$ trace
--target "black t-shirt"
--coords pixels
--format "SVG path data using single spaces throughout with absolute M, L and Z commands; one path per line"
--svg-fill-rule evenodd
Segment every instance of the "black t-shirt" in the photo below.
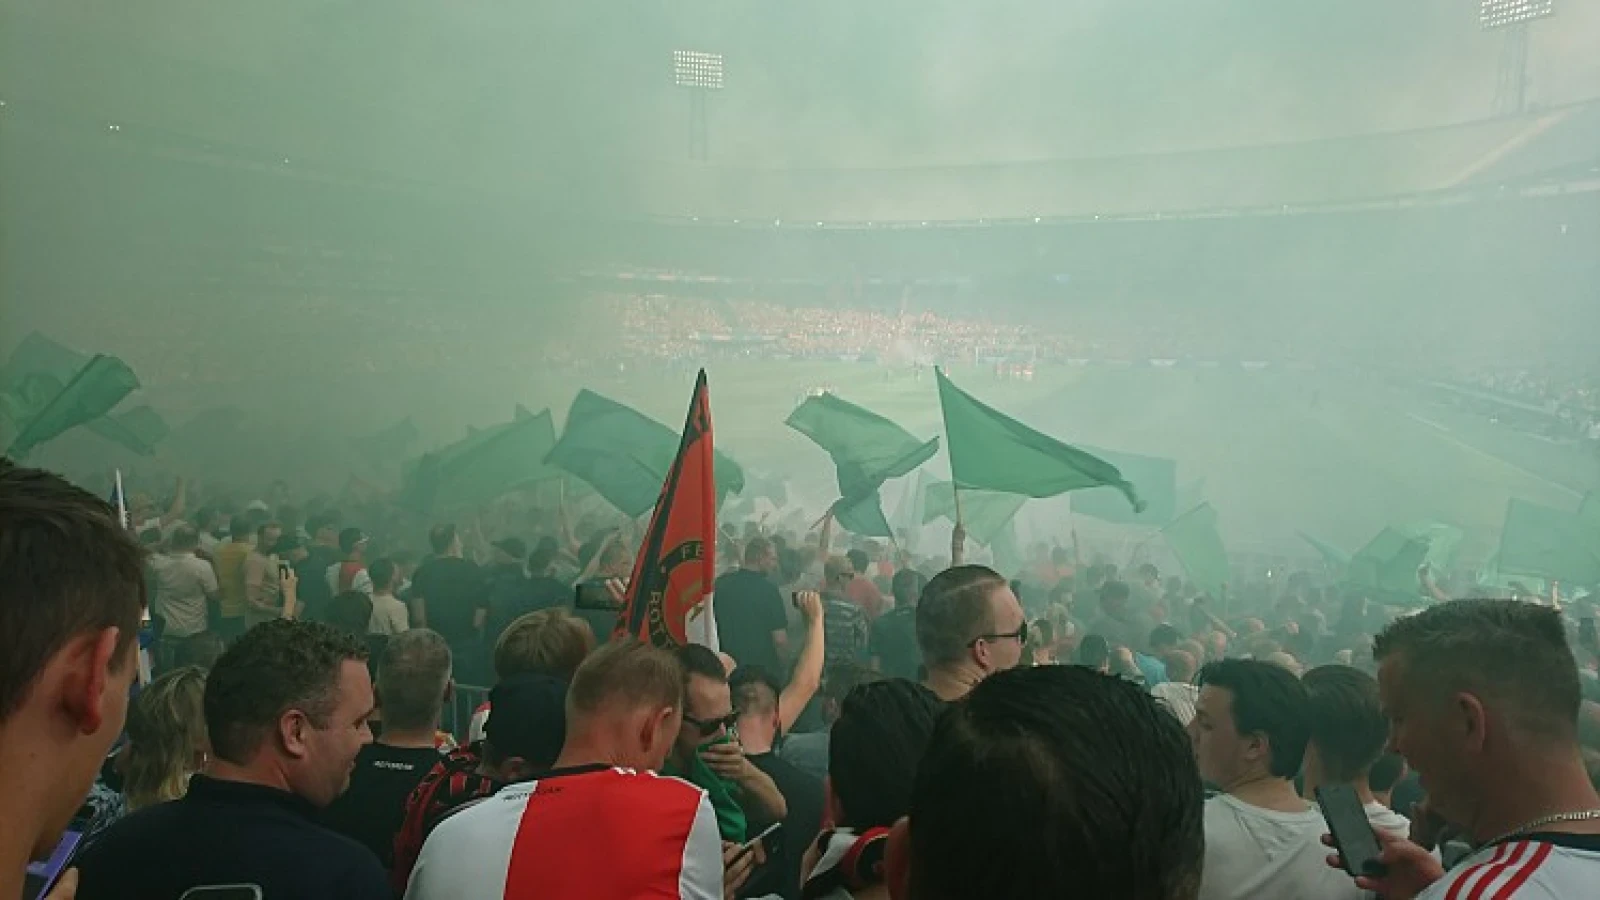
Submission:
M 420 781 L 443 757 L 435 748 L 400 748 L 374 743 L 363 747 L 357 759 L 348 790 L 316 817 L 325 826 L 358 841 L 373 851 L 386 869 L 392 867 L 394 839 L 403 821 L 407 797 Z
M 716 580 L 713 605 L 721 649 L 730 655 L 741 665 L 759 666 L 776 677 L 783 678 L 782 664 L 772 639 L 772 632 L 786 629 L 787 619 L 781 592 L 768 576 L 758 571 L 739 569 L 724 574 Z
M 879 660 L 880 670 L 885 677 L 917 680 L 921 661 L 921 652 L 916 638 L 915 607 L 896 607 L 877 619 L 871 626 L 869 645 L 869 653 Z
M 258 885 L 264 898 L 295 898 L 299 900 L 393 900 L 388 880 L 377 858 L 363 845 L 313 822 L 313 805 L 300 797 L 275 788 L 194 775 L 183 799 L 144 808 L 110 826 L 74 863 L 80 873 L 78 900 L 174 900 L 195 886 Z
M 412 579 L 411 597 L 423 599 L 427 626 L 441 634 L 453 645 L 464 644 L 478 636 L 473 624 L 475 612 L 489 605 L 481 570 L 476 564 L 458 557 L 435 557 L 419 566 Z
M 780 758 L 777 753 L 749 754 L 749 761 L 772 779 L 785 800 L 787 810 L 782 829 L 767 844 L 769 854 L 767 862 L 758 869 L 740 892 L 740 897 L 755 897 L 775 893 L 788 900 L 797 900 L 800 895 L 799 870 L 804 853 L 820 832 L 823 813 L 823 786 L 820 780 Z M 771 820 L 750 822 L 747 832 L 752 837 L 766 828 Z
M 545 609 L 565 605 L 573 590 L 556 579 L 546 576 L 531 578 L 519 575 L 515 577 L 503 577 L 494 582 L 489 594 L 489 609 L 487 639 L 492 644 L 511 622 L 526 614 Z
M 297 598 L 305 607 L 304 618 L 321 621 L 333 595 L 327 580 L 327 569 L 344 559 L 338 548 L 314 543 L 307 548 L 307 556 L 293 567 L 297 577 Z

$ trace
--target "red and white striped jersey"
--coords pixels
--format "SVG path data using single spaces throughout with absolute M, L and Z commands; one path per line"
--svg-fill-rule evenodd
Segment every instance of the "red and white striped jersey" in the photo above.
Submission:
M 1600 835 L 1538 834 L 1485 847 L 1473 853 L 1420 895 L 1416 900 L 1548 900 L 1600 896 Z
M 686 900 L 717 900 L 723 896 L 722 848 L 714 811 L 705 792 L 681 779 L 595 765 L 553 771 L 534 781 L 511 785 L 442 821 L 428 838 L 413 870 L 405 897 L 410 900 L 630 900 L 634 898 L 682 898 Z

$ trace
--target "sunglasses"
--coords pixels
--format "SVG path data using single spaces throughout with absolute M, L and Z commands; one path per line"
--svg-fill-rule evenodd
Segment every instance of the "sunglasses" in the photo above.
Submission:
M 1022 644 L 1027 644 L 1029 631 L 1028 623 L 1024 621 L 1015 632 L 984 634 L 979 636 L 968 642 L 967 647 L 971 648 L 981 641 L 992 643 L 1001 640 L 1015 640 Z
M 732 730 L 736 726 L 738 717 L 738 712 L 730 712 L 727 716 L 709 720 L 701 720 L 687 714 L 683 715 L 683 720 L 696 728 L 703 737 L 709 737 L 720 729 Z

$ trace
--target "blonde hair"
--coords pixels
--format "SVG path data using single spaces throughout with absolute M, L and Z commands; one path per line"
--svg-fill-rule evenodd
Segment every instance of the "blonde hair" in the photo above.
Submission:
M 206 745 L 207 735 L 203 706 L 206 672 L 198 667 L 188 666 L 167 672 L 143 689 L 130 707 L 127 718 L 128 747 L 123 751 L 124 796 L 130 811 L 183 797 L 197 765 L 197 757 Z

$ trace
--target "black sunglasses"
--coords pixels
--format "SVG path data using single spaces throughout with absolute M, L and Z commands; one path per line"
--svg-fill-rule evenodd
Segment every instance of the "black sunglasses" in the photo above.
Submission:
M 979 636 L 968 642 L 967 648 L 975 647 L 979 641 L 991 642 L 1014 639 L 1024 645 L 1028 642 L 1029 626 L 1025 620 L 1015 632 L 984 634 Z
M 738 713 L 734 711 L 723 717 L 710 720 L 701 720 L 687 714 L 683 716 L 684 721 L 697 728 L 702 736 L 710 736 L 720 729 L 732 729 L 737 725 Z

